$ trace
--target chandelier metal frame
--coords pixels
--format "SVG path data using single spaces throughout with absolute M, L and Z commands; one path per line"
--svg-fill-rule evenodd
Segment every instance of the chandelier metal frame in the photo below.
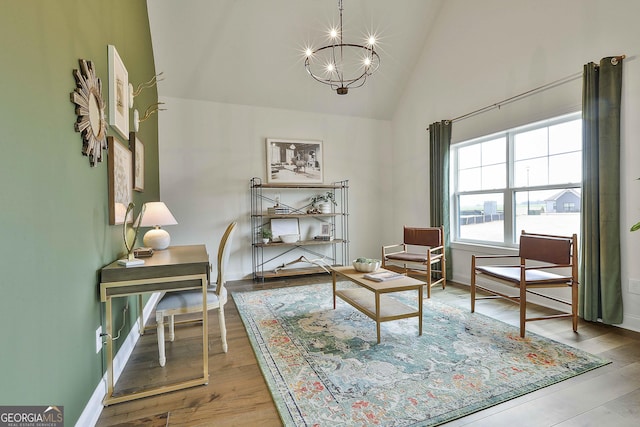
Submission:
M 343 0 L 338 0 L 339 18 L 339 28 L 331 30 L 330 35 L 332 43 L 314 50 L 307 48 L 305 52 L 305 68 L 310 76 L 319 82 L 328 85 L 340 95 L 344 95 L 348 93 L 349 88 L 357 88 L 363 86 L 368 78 L 377 70 L 380 64 L 380 58 L 375 49 L 376 40 L 374 36 L 369 36 L 366 43 L 362 45 L 343 42 Z M 351 55 L 356 57 L 360 54 L 359 60 L 353 59 Z

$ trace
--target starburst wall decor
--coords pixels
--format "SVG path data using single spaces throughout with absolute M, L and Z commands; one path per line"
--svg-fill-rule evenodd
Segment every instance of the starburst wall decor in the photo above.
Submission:
M 93 168 L 97 163 L 102 161 L 102 150 L 107 148 L 106 129 L 106 124 L 104 111 L 105 105 L 102 96 L 102 86 L 101 81 L 96 75 L 93 62 L 79 59 L 80 70 L 76 69 L 73 72 L 76 82 L 76 88 L 71 94 L 71 102 L 76 103 L 76 111 L 77 119 L 74 125 L 75 130 L 81 133 L 83 141 L 82 154 L 89 157 L 90 164 Z

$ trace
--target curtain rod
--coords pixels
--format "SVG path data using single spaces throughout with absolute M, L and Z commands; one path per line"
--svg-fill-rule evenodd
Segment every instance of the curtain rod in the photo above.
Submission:
M 519 94 L 495 103 L 481 108 L 454 118 L 448 121 L 454 122 L 461 120 L 483 113 L 510 103 L 537 93 L 569 82 L 575 80 L 583 75 L 583 72 L 581 71 L 538 87 Z M 616 60 L 625 59 L 625 55 L 612 57 L 612 60 Z M 429 126 L 425 129 L 429 132 Z

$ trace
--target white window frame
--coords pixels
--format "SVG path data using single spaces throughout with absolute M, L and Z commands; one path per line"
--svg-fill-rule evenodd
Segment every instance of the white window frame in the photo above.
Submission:
M 581 188 L 581 182 L 532 186 L 514 186 L 514 136 L 519 133 L 552 126 L 566 122 L 573 121 L 581 118 L 581 111 L 576 112 L 521 126 L 504 131 L 453 144 L 451 148 L 451 158 L 450 180 L 451 184 L 450 209 L 451 239 L 453 243 L 494 246 L 510 248 L 516 248 L 518 244 L 517 238 L 521 232 L 515 229 L 515 194 L 522 191 L 559 190 L 570 188 Z M 506 137 L 506 164 L 506 187 L 499 189 L 485 189 L 470 191 L 458 191 L 458 149 L 496 139 L 501 137 Z M 464 239 L 460 238 L 460 225 L 458 221 L 460 207 L 458 202 L 461 195 L 502 194 L 504 206 L 504 227 L 503 242 L 480 240 Z

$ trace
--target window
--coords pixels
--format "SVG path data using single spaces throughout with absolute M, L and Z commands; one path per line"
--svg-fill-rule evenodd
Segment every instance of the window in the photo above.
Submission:
M 454 241 L 486 243 L 513 247 L 517 242 L 521 231 L 563 235 L 580 234 L 580 206 L 582 171 L 581 149 L 582 143 L 582 126 L 580 113 L 574 113 L 502 132 L 497 134 L 455 144 L 451 149 L 453 191 L 452 204 Z

